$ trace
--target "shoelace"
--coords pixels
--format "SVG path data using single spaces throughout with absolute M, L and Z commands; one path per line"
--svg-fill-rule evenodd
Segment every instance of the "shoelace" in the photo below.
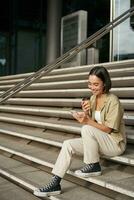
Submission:
M 91 164 L 87 164 L 89 165 L 85 165 L 80 171 L 85 172 L 90 171 L 93 167 L 95 165 Z
M 54 185 L 55 187 L 55 184 L 56 180 L 54 179 L 44 187 L 38 189 L 42 192 L 43 192 L 43 191 L 51 189 Z
M 52 186 L 53 188 L 53 183 L 50 182 L 50 183 L 45 186 L 45 187 L 40 188 L 38 189 L 42 192 L 46 190 L 51 189 Z

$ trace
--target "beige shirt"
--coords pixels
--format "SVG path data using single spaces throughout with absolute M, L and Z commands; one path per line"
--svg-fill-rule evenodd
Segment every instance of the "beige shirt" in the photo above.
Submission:
M 101 123 L 110 128 L 112 128 L 112 132 L 110 133 L 114 140 L 118 143 L 121 141 L 125 142 L 126 144 L 126 140 L 125 127 L 123 117 L 124 111 L 118 98 L 118 97 L 111 93 L 107 93 L 109 94 L 105 94 L 106 96 L 105 100 L 104 105 L 101 109 L 100 111 L 101 117 Z M 94 95 L 92 95 L 90 99 L 91 111 L 90 109 L 92 119 L 95 120 L 95 116 L 96 100 L 96 96 Z

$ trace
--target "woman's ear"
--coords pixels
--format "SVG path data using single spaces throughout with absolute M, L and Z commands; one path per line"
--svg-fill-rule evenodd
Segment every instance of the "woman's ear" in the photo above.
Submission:
M 106 92 L 106 86 L 104 82 L 103 87 L 103 92 Z

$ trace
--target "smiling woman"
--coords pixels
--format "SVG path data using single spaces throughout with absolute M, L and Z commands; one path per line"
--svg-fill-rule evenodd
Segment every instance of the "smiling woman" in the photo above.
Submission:
M 89 78 L 88 86 L 90 90 L 91 88 L 92 93 L 97 95 L 101 95 L 103 93 L 104 89 L 104 85 L 102 80 L 94 75 L 90 75 Z
M 90 86 L 91 81 L 93 82 L 94 80 L 94 85 L 96 80 L 96 84 L 101 87 L 102 87 L 102 91 L 99 92 L 102 93 L 108 93 L 111 88 L 111 81 L 108 71 L 103 67 L 97 66 L 99 67 L 92 68 L 89 74 L 89 88 Z
M 91 118 L 91 107 L 88 102 L 82 101 L 81 106 L 82 104 L 82 110 L 83 108 L 84 112 L 78 112 L 73 114 L 74 118 L 78 120 L 81 123 L 88 124 L 93 126 L 101 130 L 102 131 L 109 133 L 113 130 L 111 129 L 113 128 L 105 126 L 101 121 L 101 114 L 100 116 L 101 110 L 104 106 L 106 99 L 106 94 L 108 94 L 110 89 L 111 89 L 111 82 L 109 74 L 107 70 L 103 67 L 98 66 L 93 68 L 92 68 L 89 74 L 88 85 L 88 86 L 92 93 L 96 98 L 95 110 L 95 120 L 96 122 L 89 118 L 89 115 L 86 115 L 87 112 L 89 112 Z M 97 120 L 96 119 L 98 119 L 98 115 L 99 116 L 99 120 Z
M 34 195 L 42 197 L 59 194 L 61 193 L 61 187 L 60 183 L 66 172 L 70 168 L 71 161 L 73 154 L 79 154 L 83 155 L 84 167 L 74 172 L 76 176 L 85 177 L 96 176 L 101 175 L 100 156 L 103 155 L 110 157 L 115 156 L 122 154 L 125 150 L 126 146 L 126 138 L 124 129 L 123 114 L 123 110 L 120 103 L 118 98 L 113 94 L 112 95 L 109 91 L 111 87 L 111 82 L 108 71 L 102 66 L 99 66 L 92 68 L 89 74 L 88 84 L 89 88 L 93 94 L 90 98 L 90 100 L 82 100 L 81 104 L 83 112 L 73 112 L 72 115 L 79 123 L 83 124 L 81 131 L 81 137 L 64 141 L 63 145 L 52 172 L 54 175 L 50 183 L 43 187 L 35 190 Z

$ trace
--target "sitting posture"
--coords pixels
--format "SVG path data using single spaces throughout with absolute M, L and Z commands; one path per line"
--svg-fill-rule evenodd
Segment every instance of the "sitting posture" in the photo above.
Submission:
M 116 156 L 121 154 L 125 151 L 126 145 L 126 138 L 124 129 L 123 114 L 123 110 L 119 101 L 118 97 L 108 91 L 111 89 L 111 82 L 109 74 L 107 70 L 102 66 L 97 66 L 92 68 L 89 74 L 88 82 L 88 86 L 92 94 L 89 100 L 82 100 L 81 104 L 83 112 L 73 112 L 73 116 L 79 123 L 83 124 L 81 131 L 81 137 L 64 141 L 63 145 L 56 162 L 54 167 L 52 171 L 53 175 L 52 180 L 45 186 L 41 188 L 36 189 L 34 192 L 35 195 L 41 197 L 59 194 L 61 193 L 61 187 L 60 183 L 65 174 L 69 168 L 71 163 L 71 159 L 73 154 L 79 154 L 83 155 L 83 161 L 86 165 L 80 169 L 75 171 L 76 176 L 83 177 L 97 176 L 102 174 L 100 163 L 100 156 L 106 156 L 111 157 Z

